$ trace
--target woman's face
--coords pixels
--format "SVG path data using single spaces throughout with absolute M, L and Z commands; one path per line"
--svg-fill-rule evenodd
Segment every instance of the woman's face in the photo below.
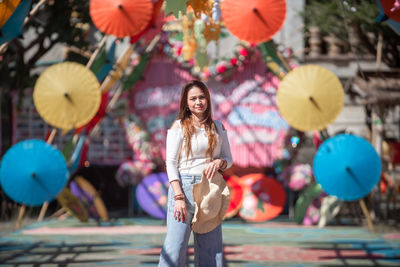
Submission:
M 189 108 L 190 111 L 197 116 L 202 116 L 205 112 L 207 109 L 208 105 L 205 93 L 199 88 L 195 86 L 188 91 L 187 100 L 187 104 Z

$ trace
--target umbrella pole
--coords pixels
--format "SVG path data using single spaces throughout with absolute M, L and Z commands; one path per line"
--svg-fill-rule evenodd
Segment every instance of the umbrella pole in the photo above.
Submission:
M 22 205 L 19 210 L 19 214 L 17 220 L 15 228 L 15 230 L 18 230 L 20 228 L 22 219 L 26 209 L 26 205 Z
M 374 228 L 371 217 L 370 216 L 369 212 L 363 199 L 360 199 L 359 201 L 360 205 L 365 217 L 366 217 L 369 230 L 372 232 L 374 232 Z
M 108 37 L 108 35 L 105 35 L 102 39 L 94 52 L 91 56 L 87 64 L 86 63 L 86 68 L 89 69 L 92 65 L 98 54 L 105 43 Z
M 43 203 L 40 213 L 37 220 L 39 222 L 41 222 L 43 219 L 49 205 L 49 202 L 47 201 Z
M 48 201 L 44 202 L 41 208 L 37 221 L 40 222 L 42 221 L 49 205 Z M 52 143 L 57 132 L 57 129 L 55 128 L 54 127 L 50 134 L 46 142 L 49 144 L 51 144 Z

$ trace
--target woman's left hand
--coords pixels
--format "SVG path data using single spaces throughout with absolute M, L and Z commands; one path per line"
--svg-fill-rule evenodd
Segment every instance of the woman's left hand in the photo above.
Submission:
M 222 160 L 220 159 L 216 159 L 208 164 L 204 170 L 204 174 L 205 174 L 207 179 L 211 179 L 220 168 L 222 163 Z

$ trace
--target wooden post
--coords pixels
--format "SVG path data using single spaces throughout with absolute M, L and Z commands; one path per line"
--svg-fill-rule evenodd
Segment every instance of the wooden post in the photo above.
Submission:
M 47 201 L 43 203 L 40 213 L 38 217 L 37 221 L 40 222 L 42 221 L 44 217 L 46 212 L 49 205 L 49 202 Z
M 365 217 L 366 217 L 367 221 L 368 227 L 372 233 L 373 231 L 374 233 L 374 228 L 371 217 L 370 216 L 369 212 L 363 199 L 360 199 L 359 201 L 360 205 Z
M 19 214 L 17 220 L 15 228 L 15 230 L 18 230 L 21 226 L 21 222 L 26 209 L 26 205 L 25 204 L 21 206 L 19 210 Z
M 91 56 L 87 64 L 86 63 L 86 68 L 89 69 L 92 65 L 95 59 L 100 51 L 101 47 L 102 48 L 106 41 L 108 37 L 108 35 L 105 35 L 102 39 L 94 52 Z
M 44 217 L 46 212 L 49 205 L 48 201 L 44 202 L 41 208 L 37 221 L 40 222 L 42 221 Z M 57 132 L 57 129 L 55 128 L 54 127 L 50 134 L 46 142 L 49 144 L 51 144 L 53 141 Z

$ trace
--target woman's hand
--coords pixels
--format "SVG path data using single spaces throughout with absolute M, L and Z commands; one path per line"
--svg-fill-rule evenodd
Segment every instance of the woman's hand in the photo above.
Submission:
M 208 164 L 204 170 L 204 174 L 206 175 L 207 179 L 211 179 L 215 174 L 224 164 L 224 160 L 220 159 L 216 159 Z
M 186 217 L 187 213 L 186 204 L 184 199 L 177 199 L 176 201 L 175 199 L 174 210 L 174 217 L 177 221 L 184 222 L 186 221 Z

